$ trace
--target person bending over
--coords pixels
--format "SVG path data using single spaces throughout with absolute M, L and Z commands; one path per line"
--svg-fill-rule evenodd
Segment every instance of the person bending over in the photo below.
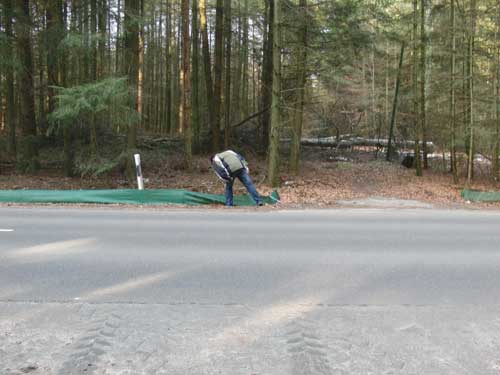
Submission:
M 241 155 L 231 150 L 227 150 L 213 155 L 210 159 L 213 169 L 219 178 L 225 182 L 225 192 L 226 206 L 233 206 L 233 186 L 235 178 L 238 178 L 245 187 L 254 201 L 258 206 L 262 206 L 263 204 L 262 200 L 255 187 L 249 175 L 248 163 Z

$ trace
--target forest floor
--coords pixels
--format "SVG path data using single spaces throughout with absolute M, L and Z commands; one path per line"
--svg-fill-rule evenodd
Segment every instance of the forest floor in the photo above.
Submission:
M 437 207 L 446 208 L 500 209 L 500 203 L 477 203 L 464 201 L 460 194 L 465 185 L 465 179 L 462 175 L 459 184 L 454 184 L 450 174 L 443 172 L 442 159 L 430 161 L 430 168 L 424 171 L 424 177 L 415 177 L 415 169 L 408 169 L 395 162 L 387 162 L 381 158 L 375 158 L 375 153 L 357 151 L 337 156 L 329 149 L 304 148 L 300 174 L 296 176 L 281 173 L 281 186 L 279 192 L 283 208 L 311 208 L 334 207 L 343 203 L 368 199 L 417 201 Z M 159 159 L 145 153 L 143 159 L 142 167 L 146 189 L 187 189 L 195 191 L 220 194 L 224 193 L 224 185 L 210 169 L 208 157 L 195 157 L 193 170 L 189 173 L 181 168 L 181 155 L 171 155 Z M 116 170 L 104 176 L 64 178 L 60 168 L 50 168 L 46 166 L 35 175 L 18 175 L 12 168 L 6 167 L 0 170 L 0 189 L 100 189 L 133 188 L 136 186 L 130 183 Z M 266 160 L 247 153 L 251 175 L 260 193 L 268 195 L 272 190 L 265 182 Z M 483 168 L 479 165 L 476 178 L 470 188 L 485 191 L 500 190 L 500 184 L 491 180 Z M 238 181 L 235 185 L 235 194 L 245 194 L 245 189 Z

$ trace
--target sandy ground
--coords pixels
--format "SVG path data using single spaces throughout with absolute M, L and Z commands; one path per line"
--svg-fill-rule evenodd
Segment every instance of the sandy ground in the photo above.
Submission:
M 0 374 L 5 375 L 19 375 L 25 373 L 50 375 L 93 374 L 123 375 L 156 374 L 216 374 L 239 375 L 281 374 L 299 375 L 354 374 L 438 374 L 442 375 L 489 374 L 494 375 L 500 373 L 499 341 L 491 339 L 500 335 L 499 307 L 357 306 L 332 306 L 303 302 L 269 306 L 173 304 L 144 305 L 140 304 L 38 303 L 0 303 Z

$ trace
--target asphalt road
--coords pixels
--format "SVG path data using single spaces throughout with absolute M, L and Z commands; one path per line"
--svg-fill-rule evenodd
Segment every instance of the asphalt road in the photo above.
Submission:
M 228 210 L 186 210 L 38 209 L 0 208 L 0 374 L 73 374 L 500 374 L 500 212 L 471 211 L 342 209 L 318 211 Z

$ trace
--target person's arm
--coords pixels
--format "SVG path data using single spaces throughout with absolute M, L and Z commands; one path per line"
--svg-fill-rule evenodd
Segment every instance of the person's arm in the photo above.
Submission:
M 216 156 L 213 160 L 212 163 L 212 167 L 218 177 L 222 180 L 226 182 L 230 181 L 231 179 L 230 175 L 226 168 L 224 166 L 221 160 Z

